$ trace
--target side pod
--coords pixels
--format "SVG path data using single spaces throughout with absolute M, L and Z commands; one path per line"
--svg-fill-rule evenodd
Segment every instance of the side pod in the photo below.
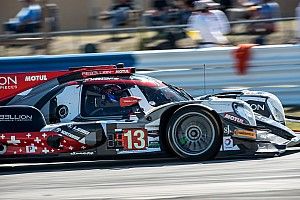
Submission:
M 4 106 L 0 107 L 0 133 L 8 133 L 29 132 L 37 132 L 41 130 L 45 125 L 46 127 L 46 122 L 43 115 L 39 110 L 34 107 L 30 106 Z

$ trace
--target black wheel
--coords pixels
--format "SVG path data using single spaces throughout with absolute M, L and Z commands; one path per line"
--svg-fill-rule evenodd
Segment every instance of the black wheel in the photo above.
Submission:
M 183 159 L 194 160 L 205 160 L 209 159 L 214 158 L 221 148 L 222 134 L 220 130 L 220 126 L 214 116 L 210 113 L 198 107 L 185 107 L 187 108 L 182 108 L 176 111 L 171 118 L 168 124 L 166 137 L 167 144 L 172 152 L 177 156 Z

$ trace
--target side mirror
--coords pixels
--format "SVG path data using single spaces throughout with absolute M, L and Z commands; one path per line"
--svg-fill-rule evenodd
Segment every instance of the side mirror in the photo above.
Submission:
M 142 100 L 140 97 L 132 96 L 128 97 L 124 97 L 120 98 L 120 106 L 123 107 L 128 107 L 136 105 Z

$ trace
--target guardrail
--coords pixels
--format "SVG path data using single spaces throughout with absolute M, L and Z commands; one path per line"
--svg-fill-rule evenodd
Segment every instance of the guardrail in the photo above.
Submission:
M 233 54 L 237 47 L 223 48 L 219 47 L 204 49 L 162 50 L 164 51 L 143 51 L 123 53 L 113 53 L 95 54 L 73 55 L 47 56 L 15 57 L 0 58 L 0 73 L 27 71 L 46 71 L 67 69 L 70 67 L 92 65 L 114 64 L 119 62 L 123 62 L 128 66 L 132 66 L 136 67 L 139 73 L 145 73 L 151 76 L 172 84 L 182 87 L 195 96 L 236 89 L 241 89 L 262 90 L 271 92 L 278 96 L 285 105 L 295 105 L 300 103 L 300 45 L 277 45 L 273 46 L 257 46 L 252 49 L 252 56 L 247 74 L 242 76 L 236 74 L 236 70 L 234 66 L 235 62 Z

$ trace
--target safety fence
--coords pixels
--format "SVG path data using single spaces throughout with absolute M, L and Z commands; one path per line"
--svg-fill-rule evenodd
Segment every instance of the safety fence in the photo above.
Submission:
M 127 66 L 133 66 L 137 68 L 138 73 L 146 74 L 172 84 L 182 87 L 195 96 L 203 95 L 209 93 L 215 93 L 224 91 L 245 89 L 260 90 L 271 92 L 278 96 L 285 105 L 296 105 L 300 103 L 300 45 L 275 45 L 273 46 L 260 46 L 254 47 L 242 53 L 248 52 L 249 56 L 249 63 L 245 62 L 245 75 L 239 75 L 241 63 L 237 62 L 237 47 L 233 47 L 223 48 L 219 47 L 204 49 L 190 49 L 174 50 L 152 51 L 142 51 L 122 53 L 87 54 L 71 55 L 49 56 L 11 57 L 4 57 L 0 58 L 0 73 L 34 71 L 47 71 L 68 69 L 69 67 L 93 65 L 100 65 L 115 64 L 122 61 Z

